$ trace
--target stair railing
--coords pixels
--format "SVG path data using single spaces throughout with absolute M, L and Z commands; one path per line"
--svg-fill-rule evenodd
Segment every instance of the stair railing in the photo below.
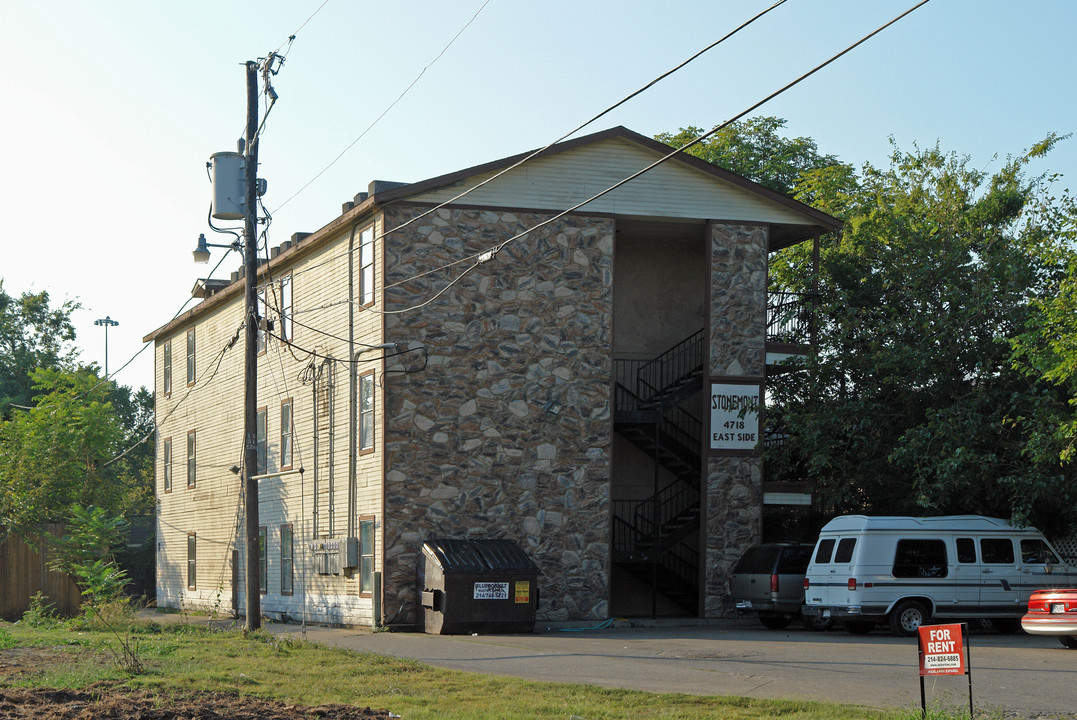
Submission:
M 704 350 L 703 345 L 704 331 L 700 330 L 691 336 L 638 368 L 637 374 L 640 389 L 637 394 L 647 400 L 653 401 L 673 388 L 680 386 L 688 379 L 699 375 L 702 371 Z

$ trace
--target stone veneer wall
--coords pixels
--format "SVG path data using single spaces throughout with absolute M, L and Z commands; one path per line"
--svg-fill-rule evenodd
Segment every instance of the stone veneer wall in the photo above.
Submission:
M 711 228 L 711 280 L 710 375 L 761 377 L 765 374 L 767 247 L 767 226 L 722 224 L 714 223 Z M 727 594 L 729 569 L 746 547 L 760 536 L 762 499 L 762 457 L 721 457 L 709 456 L 707 461 L 706 522 L 707 531 L 704 572 L 704 616 L 721 617 L 723 597 Z
M 385 340 L 426 347 L 426 367 L 419 352 L 396 359 L 414 374 L 387 372 L 384 376 L 386 465 L 384 536 L 385 609 L 390 617 L 402 606 L 397 622 L 413 620 L 416 607 L 416 560 L 423 541 L 438 537 L 515 539 L 539 566 L 539 619 L 558 620 L 605 618 L 609 591 L 609 493 L 611 458 L 611 413 L 610 406 L 613 220 L 570 215 L 505 247 L 492 261 L 480 265 L 428 306 L 415 311 L 385 316 Z M 416 275 L 486 250 L 549 217 L 534 213 L 442 208 L 385 241 L 385 309 L 389 312 L 426 302 L 472 264 L 472 260 L 421 278 Z M 393 228 L 419 212 L 404 204 L 385 210 L 386 227 Z M 555 415 L 545 409 L 551 401 L 562 407 Z

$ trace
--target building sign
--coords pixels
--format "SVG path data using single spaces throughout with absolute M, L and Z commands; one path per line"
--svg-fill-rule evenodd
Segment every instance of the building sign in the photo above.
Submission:
M 509 598 L 509 583 L 505 582 L 476 582 L 474 585 L 474 600 L 504 600 Z
M 711 382 L 709 447 L 711 451 L 756 451 L 760 435 L 761 384 L 756 382 L 749 383 Z
M 920 675 L 966 675 L 965 658 L 961 624 L 942 625 L 922 626 L 918 628 L 919 638 Z

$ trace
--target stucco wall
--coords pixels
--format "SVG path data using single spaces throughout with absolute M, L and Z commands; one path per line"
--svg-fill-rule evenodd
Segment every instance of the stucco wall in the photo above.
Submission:
M 425 346 L 426 362 L 412 353 L 385 375 L 386 420 L 385 541 L 385 611 L 401 622 L 414 618 L 416 560 L 423 540 L 439 537 L 508 538 L 517 541 L 539 566 L 540 618 L 552 620 L 605 618 L 609 577 L 610 375 L 613 221 L 602 217 L 568 216 L 505 247 L 494 259 L 477 267 L 430 304 L 422 306 L 473 263 L 472 259 L 430 275 L 419 274 L 468 258 L 549 217 L 525 212 L 442 209 L 387 238 L 385 308 L 390 314 L 385 317 L 386 341 Z M 386 226 L 392 228 L 418 212 L 412 207 L 398 206 L 386 209 Z

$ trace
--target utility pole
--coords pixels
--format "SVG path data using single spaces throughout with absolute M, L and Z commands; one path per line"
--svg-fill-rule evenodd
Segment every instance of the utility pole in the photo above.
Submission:
M 103 319 L 99 319 L 94 321 L 95 326 L 104 326 L 105 330 L 105 349 L 104 368 L 105 378 L 107 379 L 109 375 L 108 368 L 108 330 L 110 326 L 114 327 L 119 325 L 118 321 L 112 320 L 110 316 L 107 316 Z
M 246 61 L 247 113 L 246 140 L 244 149 L 245 163 L 244 255 L 246 320 L 245 325 L 244 425 L 244 477 L 246 544 L 246 631 L 256 630 L 261 627 L 260 595 L 260 565 L 259 518 L 257 431 L 257 342 L 260 323 L 257 290 L 257 224 L 256 220 L 258 145 L 258 87 L 257 62 Z

